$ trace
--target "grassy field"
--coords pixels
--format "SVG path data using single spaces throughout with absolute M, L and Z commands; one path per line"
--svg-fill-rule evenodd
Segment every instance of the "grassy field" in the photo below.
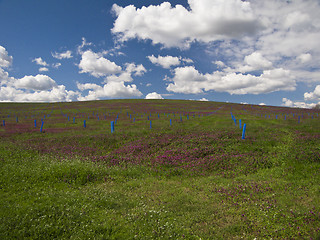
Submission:
M 167 100 L 109 100 L 86 102 L 33 104 L 23 103 L 0 103 L 0 239 L 318 239 L 320 234 L 320 110 L 313 110 L 211 102 Z M 242 127 L 245 122 L 246 127 L 245 139 L 242 139 Z M 111 134 L 111 121 L 115 121 L 115 131 Z M 39 131 L 43 120 L 43 130 Z

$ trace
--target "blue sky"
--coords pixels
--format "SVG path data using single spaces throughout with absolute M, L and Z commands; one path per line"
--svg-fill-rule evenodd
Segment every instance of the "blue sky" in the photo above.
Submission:
M 289 1 L 275 0 L 266 1 L 216 0 L 182 0 L 170 1 L 150 0 L 146 1 L 126 0 L 111 1 L 103 0 L 45 0 L 0 0 L 0 101 L 23 102 L 42 102 L 75 101 L 122 98 L 151 98 L 203 100 L 297 107 L 312 107 L 320 102 L 320 20 L 320 1 L 311 0 Z

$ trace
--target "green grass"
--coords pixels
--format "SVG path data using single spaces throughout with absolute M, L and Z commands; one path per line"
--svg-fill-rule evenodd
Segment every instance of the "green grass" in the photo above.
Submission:
M 0 139 L 0 239 L 255 239 L 316 239 L 320 232 L 320 178 L 319 139 L 320 129 L 319 118 L 311 119 L 306 118 L 299 124 L 293 119 L 266 119 L 255 114 L 256 112 L 299 111 L 295 109 L 265 107 L 250 109 L 248 105 L 245 112 L 242 105 L 217 103 L 205 103 L 185 101 L 167 101 L 116 100 L 91 102 L 46 104 L 0 104 L 0 114 L 5 116 L 30 109 L 42 109 L 46 114 L 52 110 L 52 116 L 45 122 L 47 132 L 43 133 L 27 131 L 28 127 L 8 133 L 11 127 L 32 124 L 32 119 L 21 119 L 17 125 L 13 118 L 4 118 L 9 122 Z M 224 107 L 212 115 L 180 120 L 180 115 L 176 116 L 173 126 L 168 126 L 167 117 L 161 116 L 161 120 L 153 119 L 153 129 L 150 131 L 146 117 L 134 124 L 125 116 L 127 111 L 143 113 L 152 108 L 170 113 L 178 111 L 199 112 L 212 112 L 220 106 Z M 110 133 L 109 119 L 105 120 L 90 119 L 86 130 L 79 119 L 74 129 L 68 129 L 74 124 L 61 120 L 60 107 L 69 115 L 76 112 L 85 112 L 92 115 L 92 110 L 98 113 L 123 110 L 114 134 Z M 192 157 L 190 161 L 176 166 L 168 162 L 158 165 L 152 165 L 152 161 L 160 156 L 187 153 L 184 157 Z M 247 123 L 246 141 L 241 139 L 241 130 L 233 124 L 230 114 L 231 105 L 233 114 Z M 211 157 L 222 159 L 217 165 L 189 167 L 189 164 L 201 162 Z M 118 165 L 109 164 L 109 160 L 93 161 L 94 157 L 110 156 L 122 158 Z M 67 154 L 62 145 L 75 147 L 72 154 Z M 50 132 L 50 128 L 65 128 L 63 132 Z M 94 154 L 89 153 L 89 149 L 94 149 Z

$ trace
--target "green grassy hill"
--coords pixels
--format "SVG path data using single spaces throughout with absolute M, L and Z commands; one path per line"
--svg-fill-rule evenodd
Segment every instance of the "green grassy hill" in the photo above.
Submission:
M 0 103 L 0 239 L 272 239 L 316 239 L 320 234 L 320 110 L 234 104 L 229 103 L 170 100 L 108 100 L 102 101 L 63 103 Z M 115 123 L 113 134 L 110 129 L 112 121 Z M 241 137 L 246 123 L 245 140 Z

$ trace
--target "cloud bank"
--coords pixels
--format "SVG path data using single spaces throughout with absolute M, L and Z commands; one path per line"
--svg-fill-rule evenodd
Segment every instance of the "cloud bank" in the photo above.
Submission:
M 8 53 L 4 47 L 0 46 L 0 101 L 11 102 L 50 102 L 71 101 L 76 100 L 79 96 L 79 92 L 66 90 L 64 85 L 58 85 L 53 79 L 46 75 L 39 74 L 35 76 L 31 75 L 27 75 L 21 78 L 17 79 L 8 75 L 10 74 L 3 69 L 10 67 L 13 61 L 13 57 L 8 55 Z M 33 61 L 42 66 L 48 66 L 48 64 L 40 57 L 33 60 Z
M 170 79 L 171 83 L 167 86 L 167 91 L 178 93 L 193 94 L 197 94 L 213 90 L 217 92 L 227 92 L 231 94 L 237 94 L 241 95 L 246 94 L 260 94 L 283 90 L 288 91 L 293 91 L 296 87 L 296 83 L 294 79 L 290 74 L 290 71 L 282 69 L 282 68 L 270 70 L 265 70 L 261 75 L 257 76 L 249 74 L 235 73 L 228 73 L 217 71 L 210 74 L 209 73 L 205 74 L 200 73 L 194 66 L 189 66 L 185 67 L 181 67 L 174 69 L 174 77 Z
M 82 57 L 79 65 L 80 73 L 88 73 L 96 78 L 105 77 L 105 78 L 101 85 L 90 83 L 77 83 L 77 88 L 81 91 L 89 90 L 87 94 L 84 96 L 81 95 L 77 100 L 95 100 L 103 98 L 116 98 L 123 97 L 121 98 L 139 97 L 143 95 L 137 88 L 136 84 L 126 85 L 125 83 L 134 81 L 133 80 L 132 76 L 141 76 L 147 71 L 142 64 L 138 65 L 132 63 L 128 63 L 124 64 L 125 69 L 123 69 L 115 63 L 103 57 L 103 53 L 96 53 L 90 50 L 81 53 Z
M 197 41 L 208 43 L 213 41 L 234 38 L 239 38 L 248 35 L 252 35 L 258 32 L 262 27 L 261 23 L 252 10 L 250 3 L 239 0 L 221 0 L 217 1 L 207 0 L 188 0 L 190 9 L 187 9 L 181 5 L 172 6 L 169 2 L 164 2 L 160 5 L 156 6 L 152 5 L 138 9 L 132 5 L 121 7 L 116 4 L 113 5 L 113 11 L 117 17 L 111 32 L 116 35 L 119 41 L 124 42 L 134 38 L 145 40 L 149 39 L 154 44 L 161 44 L 166 47 L 190 48 L 190 42 Z

